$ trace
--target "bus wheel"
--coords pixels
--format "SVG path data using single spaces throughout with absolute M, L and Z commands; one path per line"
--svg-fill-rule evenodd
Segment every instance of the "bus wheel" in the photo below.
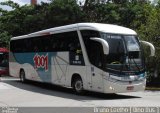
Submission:
M 25 82 L 26 81 L 25 74 L 24 70 L 21 70 L 20 73 L 20 80 L 21 82 Z
M 83 87 L 83 83 L 81 78 L 75 78 L 73 83 L 73 87 L 76 93 L 79 94 L 83 94 L 84 92 Z

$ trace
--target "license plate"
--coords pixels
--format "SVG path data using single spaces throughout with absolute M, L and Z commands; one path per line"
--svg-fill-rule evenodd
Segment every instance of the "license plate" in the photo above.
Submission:
M 134 86 L 127 86 L 127 90 L 133 90 L 134 88 Z

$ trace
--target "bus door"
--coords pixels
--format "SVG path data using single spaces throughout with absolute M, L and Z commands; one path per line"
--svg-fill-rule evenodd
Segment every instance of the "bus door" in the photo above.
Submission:
M 102 74 L 103 76 L 103 71 L 96 67 L 91 65 L 92 66 L 87 66 L 87 78 L 89 86 L 89 90 L 98 91 L 103 92 L 103 79 Z
M 103 63 L 102 58 L 103 52 L 102 45 L 100 43 L 93 41 L 91 41 L 89 45 L 91 45 L 87 48 L 88 50 L 88 55 L 91 65 L 92 66 L 87 66 L 87 78 L 89 82 L 90 80 L 89 85 L 90 89 L 94 91 L 98 91 L 103 92 L 103 70 L 101 69 L 102 67 L 102 61 Z

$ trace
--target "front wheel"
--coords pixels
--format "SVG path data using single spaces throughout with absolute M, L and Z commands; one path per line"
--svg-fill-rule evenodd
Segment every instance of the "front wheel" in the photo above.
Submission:
M 83 94 L 84 92 L 82 79 L 80 78 L 76 78 L 73 83 L 73 87 L 76 93 L 79 94 Z
M 25 82 L 26 81 L 25 74 L 24 70 L 21 70 L 20 73 L 20 80 L 21 82 Z

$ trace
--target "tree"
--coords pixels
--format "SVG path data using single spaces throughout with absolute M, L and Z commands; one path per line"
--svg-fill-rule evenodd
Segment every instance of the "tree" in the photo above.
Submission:
M 11 36 L 8 32 L 5 31 L 5 32 L 0 33 L 0 47 L 4 47 L 9 48 L 9 43 Z
M 47 25 L 45 26 L 53 27 L 63 25 L 74 23 L 81 22 L 83 19 L 83 13 L 75 0 L 55 0 L 51 2 L 47 8 L 47 11 L 45 17 L 46 15 L 46 23 Z

